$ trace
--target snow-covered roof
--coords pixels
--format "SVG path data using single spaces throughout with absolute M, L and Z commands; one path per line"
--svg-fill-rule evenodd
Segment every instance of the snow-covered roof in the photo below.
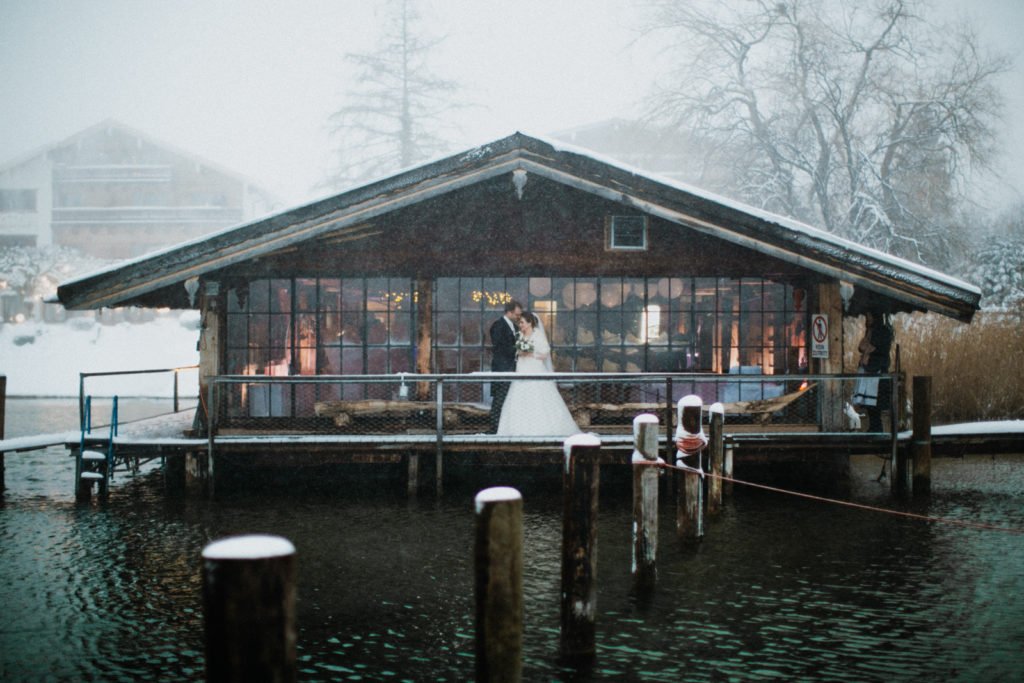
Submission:
M 90 274 L 61 285 L 57 296 L 68 308 L 91 308 L 129 304 L 168 305 L 172 295 L 180 306 L 183 282 L 189 278 L 209 276 L 223 268 L 256 259 L 345 229 L 358 231 L 360 226 L 373 219 L 502 175 L 526 172 L 797 266 L 826 277 L 850 283 L 856 288 L 895 303 L 902 310 L 928 310 L 968 321 L 978 309 L 981 293 L 977 287 L 929 268 L 846 240 L 798 221 L 764 211 L 677 181 L 646 172 L 562 142 L 517 133 L 455 155 L 418 166 L 373 182 Z
M 244 174 L 171 144 L 155 138 L 151 135 L 112 118 L 108 118 L 59 140 L 51 142 L 0 163 L 0 173 L 14 169 L 49 153 L 54 150 L 66 147 L 80 140 L 110 129 L 116 129 L 175 155 L 191 161 L 236 181 L 272 199 L 277 199 L 259 183 Z

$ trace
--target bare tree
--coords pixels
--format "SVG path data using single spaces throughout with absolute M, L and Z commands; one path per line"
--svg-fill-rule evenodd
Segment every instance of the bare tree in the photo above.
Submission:
M 868 4 L 826 0 L 751 0 L 726 3 L 706 0 L 656 2 L 652 30 L 667 30 L 672 37 L 670 52 L 682 59 L 651 99 L 651 119 L 668 122 L 712 143 L 721 163 L 731 168 L 729 188 L 714 188 L 770 210 L 793 216 L 864 244 L 920 261 L 942 265 L 948 253 L 954 212 L 972 169 L 989 169 L 1003 100 L 995 78 L 1010 66 L 1006 57 L 986 54 L 968 27 L 939 27 L 924 20 L 915 0 L 875 0 Z
M 460 89 L 458 82 L 437 77 L 431 69 L 430 58 L 442 40 L 425 37 L 420 30 L 420 18 L 412 0 L 392 0 L 388 8 L 389 16 L 376 50 L 369 53 L 349 53 L 345 57 L 358 67 L 358 75 L 354 86 L 346 93 L 344 105 L 330 117 L 331 132 L 338 142 L 334 168 L 329 174 L 328 184 L 335 187 L 344 186 L 406 167 L 446 151 L 449 147 L 444 132 L 453 128 L 448 114 L 460 106 L 455 99 Z

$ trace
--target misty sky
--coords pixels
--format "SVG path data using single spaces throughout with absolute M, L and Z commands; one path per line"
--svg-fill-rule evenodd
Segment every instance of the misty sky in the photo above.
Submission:
M 315 187 L 327 172 L 330 147 L 326 117 L 339 106 L 353 71 L 343 54 L 372 50 L 380 3 L 361 0 L 305 0 L 298 2 L 263 0 L 0 0 L 0 164 L 111 117 L 162 141 L 242 173 L 291 204 L 325 192 Z M 459 116 L 465 147 L 520 131 L 539 135 L 616 117 L 636 116 L 662 58 L 647 41 L 637 41 L 643 4 L 615 0 L 555 1 L 431 0 L 421 3 L 426 25 L 433 35 L 448 35 L 438 54 L 440 75 L 463 82 L 467 98 L 480 105 Z M 1003 79 L 1008 96 L 1005 174 L 1009 185 L 991 191 L 1001 204 L 1022 198 L 1024 179 L 1024 74 L 1019 46 L 1024 24 L 1024 0 L 939 0 L 938 12 L 968 11 L 984 39 L 1017 57 L 1014 72 Z

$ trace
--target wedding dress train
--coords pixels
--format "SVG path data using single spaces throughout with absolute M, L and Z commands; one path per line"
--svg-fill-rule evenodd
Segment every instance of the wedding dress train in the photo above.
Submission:
M 553 436 L 564 437 L 579 433 L 580 431 L 559 392 L 555 381 L 545 380 L 513 380 L 510 385 L 500 417 L 497 434 L 507 436 Z M 542 328 L 536 328 L 529 339 L 534 347 L 534 353 L 544 355 L 544 359 L 531 356 L 520 357 L 517 362 L 516 373 L 533 375 L 550 373 L 550 347 Z

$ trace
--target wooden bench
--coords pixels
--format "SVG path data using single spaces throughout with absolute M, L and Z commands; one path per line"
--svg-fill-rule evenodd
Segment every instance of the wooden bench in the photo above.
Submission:
M 600 420 L 630 420 L 637 415 L 644 413 L 650 413 L 661 416 L 666 408 L 665 403 L 650 403 L 629 402 L 625 403 L 593 403 L 573 404 L 569 407 L 575 421 L 580 428 L 586 428 Z M 724 410 L 727 415 L 754 415 L 760 423 L 766 424 L 774 413 L 782 410 L 812 389 L 816 384 L 811 384 L 802 389 L 773 398 L 723 403 Z M 675 410 L 673 409 L 673 425 L 675 422 Z
M 355 420 L 370 418 L 384 420 L 408 421 L 417 418 L 430 422 L 436 420 L 436 403 L 429 401 L 406 401 L 375 399 L 363 400 L 334 400 L 317 402 L 314 409 L 317 417 L 330 417 L 337 427 L 349 427 Z M 445 403 L 442 410 L 443 425 L 446 429 L 456 427 L 469 418 L 487 418 L 490 412 L 487 408 L 476 404 L 460 403 Z

